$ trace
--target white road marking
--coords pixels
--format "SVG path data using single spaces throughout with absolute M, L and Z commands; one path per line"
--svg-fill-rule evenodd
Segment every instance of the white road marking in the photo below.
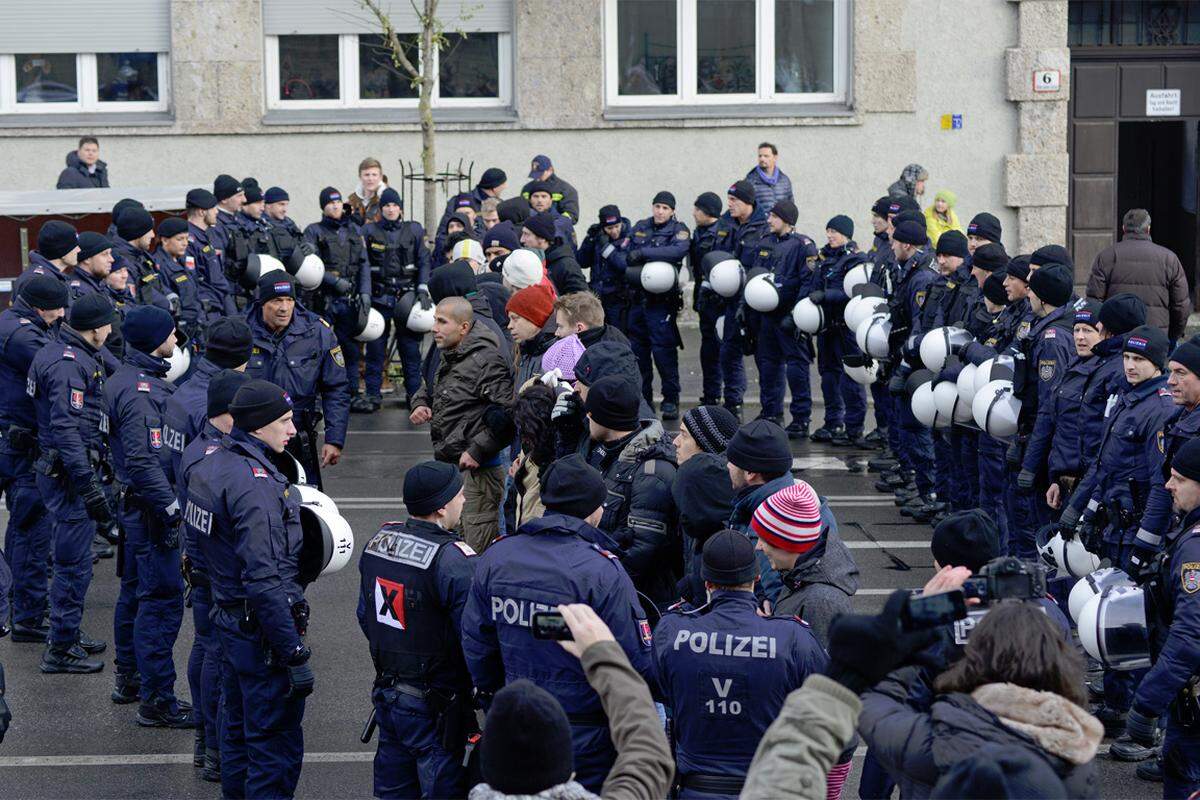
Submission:
M 192 753 L 153 753 L 149 754 L 84 755 L 55 755 L 0 757 L 0 768 L 9 767 L 60 768 L 69 767 L 90 767 L 192 764 Z M 312 763 L 344 763 L 371 762 L 375 752 L 313 752 L 304 754 L 304 761 Z

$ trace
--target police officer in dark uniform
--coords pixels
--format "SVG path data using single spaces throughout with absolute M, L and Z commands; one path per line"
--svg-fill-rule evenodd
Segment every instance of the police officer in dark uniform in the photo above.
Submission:
M 650 657 L 651 631 L 631 581 L 615 555 L 596 543 L 607 537 L 595 527 L 602 515 L 606 492 L 603 477 L 577 454 L 554 461 L 541 475 L 541 496 L 547 515 L 522 525 L 514 535 L 500 537 L 480 556 L 462 626 L 464 655 L 474 683 L 480 693 L 493 694 L 508 682 L 524 677 L 543 686 L 557 698 L 570 720 L 577 781 L 591 791 L 598 792 L 616 757 L 598 695 L 589 685 L 578 661 L 551 641 L 533 639 L 530 622 L 534 611 L 555 610 L 559 604 L 580 603 L 590 605 L 609 627 L 636 670 L 654 686 Z
M 161 280 L 179 296 L 178 327 L 185 336 L 184 341 L 190 341 L 199 338 L 207 321 L 203 313 L 199 292 L 199 282 L 196 278 L 194 266 L 189 266 L 187 251 L 189 246 L 190 235 L 187 221 L 178 217 L 168 217 L 158 227 L 159 246 L 153 255 Z
M 293 252 L 303 241 L 303 234 L 299 227 L 287 214 L 290 204 L 290 196 L 282 187 L 272 186 L 264 192 L 264 211 L 263 220 L 267 223 L 270 242 L 268 252 L 286 264 L 292 256 Z
M 231 265 L 244 263 L 248 250 L 247 243 L 241 235 L 241 228 L 237 220 L 237 215 L 245 201 L 244 187 L 241 182 L 227 174 L 221 174 L 214 179 L 212 193 L 217 202 L 217 216 L 213 228 L 212 243 L 221 259 L 228 276 Z
M 190 708 L 182 710 L 174 694 L 173 648 L 183 616 L 183 586 L 180 570 L 179 532 L 182 516 L 174 488 L 170 450 L 165 444 L 163 416 L 165 402 L 175 389 L 165 378 L 169 366 L 166 360 L 175 350 L 175 324 L 169 313 L 152 305 L 131 308 L 121 325 L 127 346 L 122 365 L 104 387 L 108 414 L 114 435 L 111 440 L 113 469 L 119 489 L 118 514 L 122 529 L 121 588 L 114 613 L 114 646 L 116 653 L 116 691 L 129 695 L 134 683 L 139 686 L 141 702 L 137 716 L 138 725 L 149 727 L 191 728 Z M 140 681 L 131 676 L 135 670 Z
M 189 469 L 184 517 L 206 561 L 215 609 L 211 618 L 221 648 L 224 721 L 221 731 L 220 762 L 222 790 L 226 797 L 292 797 L 298 780 L 303 756 L 302 720 L 307 696 L 313 691 L 314 677 L 309 661 L 312 652 L 305 642 L 309 612 L 299 580 L 299 562 L 303 541 L 298 494 L 273 464 L 272 454 L 279 454 L 295 432 L 290 398 L 282 388 L 263 380 L 252 380 L 239 388 L 230 407 L 234 427 L 229 435 L 221 437 L 219 447 Z
M 661 411 L 664 420 L 678 419 L 680 387 L 678 364 L 678 348 L 682 345 L 675 317 L 682 308 L 682 295 L 676 287 L 663 294 L 652 294 L 637 286 L 631 286 L 631 302 L 627 332 L 641 371 L 643 396 L 648 404 L 653 404 L 653 369 L 658 368 L 663 399 Z M 614 261 L 627 267 L 641 266 L 652 261 L 665 261 L 679 270 L 690 248 L 690 233 L 687 226 L 674 217 L 676 202 L 672 193 L 660 190 L 652 199 L 652 216 L 637 222 L 631 230 L 628 248 L 614 254 Z
M 463 656 L 461 626 L 474 572 L 474 551 L 453 532 L 461 517 L 464 501 L 462 478 L 454 465 L 426 460 L 405 473 L 403 496 L 410 518 L 405 522 L 388 522 L 366 544 L 360 561 L 361 583 L 357 617 L 368 640 L 376 671 L 373 718 L 379 725 L 379 741 L 374 770 L 374 795 L 379 798 L 460 797 L 465 795 L 464 749 L 468 736 L 477 731 L 470 679 Z
M 103 663 L 88 656 L 105 650 L 106 643 L 88 637 L 80 630 L 84 601 L 92 575 L 91 543 L 96 530 L 112 531 L 117 521 L 102 483 L 112 481 L 108 451 L 109 423 L 103 396 L 105 374 L 97 356 L 117 315 L 108 297 L 93 293 L 74 302 L 57 341 L 49 340 L 32 360 L 26 385 L 36 410 L 39 455 L 35 463 L 37 489 L 54 522 L 49 641 L 39 668 L 46 673 L 90 673 L 102 671 Z
M 693 306 L 698 316 L 701 336 L 700 355 L 702 378 L 702 394 L 699 405 L 720 405 L 723 386 L 722 366 L 720 356 L 720 339 L 716 330 L 716 320 L 723 316 L 725 309 L 724 298 L 714 292 L 707 282 L 707 269 L 717 262 L 705 262 L 705 256 L 715 249 L 717 224 L 722 213 L 720 197 L 712 192 L 703 192 L 695 201 L 693 211 L 694 224 L 688 258 L 693 280 Z
M 191 260 L 190 267 L 194 270 L 203 319 L 206 323 L 224 314 L 236 313 L 234 290 L 227 278 L 222 256 L 218 248 L 224 240 L 223 235 L 216 227 L 218 212 L 216 197 L 206 189 L 196 188 L 188 191 L 185 201 L 189 235 L 189 244 L 184 258 Z
M 396 348 L 399 352 L 403 369 L 406 398 L 414 397 L 421 385 L 420 367 L 422 335 L 411 332 L 402 320 L 393 325 L 393 311 L 400 298 L 409 291 L 415 291 L 428 303 L 428 284 L 431 270 L 429 253 L 423 244 L 425 232 L 418 222 L 403 220 L 403 205 L 398 192 L 389 187 L 380 194 L 381 220 L 365 225 L 363 232 L 370 269 L 372 303 L 381 311 L 385 321 L 384 333 L 377 339 L 366 344 L 365 397 L 361 399 L 356 396 L 351 404 L 351 411 L 374 411 L 382 406 L 382 376 L 388 349 L 389 331 L 395 330 Z M 347 357 L 347 370 L 350 375 L 357 377 L 357 359 Z M 353 349 L 345 351 L 349 357 Z
M 35 275 L 26 280 L 12 306 L 0 313 L 0 481 L 9 515 L 5 538 L 5 551 L 12 573 L 12 635 L 15 642 L 45 642 L 50 631 L 44 620 L 47 610 L 47 570 L 53 523 L 38 492 L 33 464 L 36 454 L 37 421 L 33 401 L 26 392 L 26 380 L 34 358 L 51 340 L 68 304 L 68 290 L 62 282 L 48 275 Z M 8 616 L 0 613 L 0 626 L 7 624 Z
M 320 467 L 337 465 L 344 445 L 348 424 L 349 400 L 344 355 L 329 323 L 297 303 L 297 285 L 295 277 L 276 271 L 261 277 L 257 289 L 257 300 L 249 309 L 246 320 L 251 329 L 254 343 L 247 371 L 252 377 L 266 379 L 285 389 L 295 405 L 296 436 L 290 439 L 287 448 L 303 465 L 310 483 L 320 487 Z M 317 427 L 324 419 L 324 444 L 317 453 Z M 319 399 L 321 411 L 316 410 Z
M 65 284 L 69 279 L 66 271 L 77 265 L 79 248 L 78 238 L 75 229 L 69 223 L 59 220 L 49 220 L 38 230 L 37 250 L 29 253 L 29 265 L 17 278 L 13 285 L 13 295 L 18 297 L 25 282 L 35 275 L 45 274 Z
M 1162 749 L 1163 798 L 1187 798 L 1200 788 L 1200 701 L 1197 690 L 1197 677 L 1200 673 L 1200 646 L 1196 637 L 1200 624 L 1200 441 L 1191 440 L 1176 453 L 1166 487 L 1173 499 L 1174 510 L 1182 516 L 1182 522 L 1165 536 L 1165 551 L 1154 561 L 1158 569 L 1145 587 L 1146 612 L 1153 664 L 1137 688 L 1126 722 L 1126 732 L 1135 742 L 1151 748 L 1155 745 L 1159 716 L 1169 713 Z
M 631 225 L 616 205 L 604 205 L 599 211 L 598 222 L 589 227 L 578 253 L 578 260 L 582 269 L 590 269 L 589 282 L 590 290 L 599 298 L 604 309 L 605 321 L 625 333 L 628 327 L 629 303 L 630 292 L 626 283 L 624 266 L 617 263 L 613 256 L 629 247 Z
M 741 180 L 731 185 L 727 192 L 728 211 L 719 218 L 714 235 L 713 250 L 729 252 L 748 270 L 753 264 L 759 240 L 768 233 L 766 211 L 757 207 L 754 187 L 749 181 Z M 755 352 L 754 339 L 756 331 L 748 317 L 748 310 L 739 296 L 726 301 L 721 344 L 721 359 L 724 384 L 724 407 L 740 419 L 742 403 L 746 387 L 744 356 Z
M 201 549 L 197 528 L 184 525 L 183 530 L 183 552 L 180 569 L 188 586 L 188 599 L 192 609 L 194 637 L 188 663 L 188 683 L 194 705 L 193 716 L 196 728 L 193 765 L 202 768 L 201 777 L 208 782 L 220 782 L 220 742 L 218 717 L 221 695 L 221 650 L 214 631 L 211 615 L 214 606 L 207 562 Z M 207 380 L 203 411 L 206 417 L 202 428 L 184 450 L 175 471 L 180 507 L 186 509 L 188 477 L 192 468 L 206 456 L 220 449 L 222 437 L 231 433 L 233 422 L 229 407 L 238 389 L 250 380 L 246 373 L 224 368 Z
M 150 250 L 154 237 L 154 221 L 149 212 L 139 207 L 130 207 L 121 211 L 116 220 L 118 238 L 113 245 L 113 253 L 119 263 L 129 271 L 129 289 L 134 303 L 145 305 L 155 305 L 174 314 L 179 313 L 179 295 L 162 281 Z
M 760 738 L 779 713 L 788 694 L 799 687 L 809 675 L 823 671 L 827 662 L 826 654 L 808 626 L 796 617 L 765 618 L 758 614 L 754 588 L 758 570 L 753 542 L 738 531 L 726 530 L 714 534 L 703 546 L 702 574 L 709 602 L 694 610 L 671 610 L 659 621 L 654 638 L 654 668 L 660 688 L 673 720 L 679 798 L 738 797 Z
M 1105 426 L 1103 421 L 1113 397 L 1123 394 L 1128 388 L 1124 373 L 1122 353 L 1126 336 L 1132 330 L 1146 323 L 1147 311 L 1145 304 L 1136 294 L 1120 293 L 1105 300 L 1101 306 L 1098 321 L 1103 338 L 1093 350 L 1099 363 L 1085 386 L 1083 404 L 1085 423 L 1081 433 L 1081 445 L 1085 458 L 1085 468 L 1098 452 Z

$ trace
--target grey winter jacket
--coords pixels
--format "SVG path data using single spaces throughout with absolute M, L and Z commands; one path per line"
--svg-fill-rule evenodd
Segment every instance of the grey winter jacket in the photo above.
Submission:
M 798 616 L 810 625 L 816 637 L 823 647 L 828 647 L 828 629 L 838 615 L 851 612 L 851 597 L 857 592 L 859 571 L 848 549 L 842 541 L 835 527 L 830 527 L 826 533 L 824 549 L 814 551 L 796 563 L 792 570 L 782 575 L 783 587 L 774 606 L 774 614 Z

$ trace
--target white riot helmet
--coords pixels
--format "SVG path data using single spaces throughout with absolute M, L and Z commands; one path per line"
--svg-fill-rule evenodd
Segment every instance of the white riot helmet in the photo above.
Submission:
M 960 400 L 966 405 L 967 409 L 971 408 L 973 399 L 975 395 L 975 387 L 974 383 L 977 370 L 977 366 L 973 364 L 967 363 L 963 367 L 958 376 L 956 383 Z M 969 412 L 967 417 L 970 418 Z
M 806 333 L 815 334 L 823 328 L 825 323 L 825 316 L 824 309 L 819 305 L 812 302 L 810 298 L 806 297 L 797 302 L 792 311 L 792 319 L 798 329 Z
M 385 328 L 385 321 L 381 313 L 374 308 L 369 308 L 365 316 L 365 320 L 360 319 L 362 326 L 361 330 L 354 335 L 354 339 L 359 342 L 371 342 L 383 335 Z
M 1053 563 L 1060 577 L 1070 576 L 1080 578 L 1088 575 L 1098 569 L 1100 564 L 1100 558 L 1086 550 L 1079 538 L 1075 537 L 1068 541 L 1064 540 L 1061 534 L 1056 532 L 1048 541 L 1043 548 L 1044 558 L 1048 557 Z
M 1141 587 L 1117 585 L 1105 589 L 1103 593 L 1088 600 L 1081 610 L 1078 627 L 1080 641 L 1086 652 L 1110 670 L 1133 670 L 1150 666 L 1149 632 L 1147 628 L 1144 593 Z
M 422 334 L 427 333 L 432 330 L 435 320 L 435 308 L 431 301 L 427 303 L 427 307 L 421 303 L 415 291 L 409 291 L 399 298 L 393 310 L 393 320 L 413 333 Z
M 1077 581 L 1070 591 L 1068 602 L 1069 611 L 1073 620 L 1078 624 L 1083 609 L 1087 602 L 1103 593 L 1103 591 L 1111 586 L 1134 586 L 1133 581 L 1124 571 L 1113 567 L 1109 567 L 1092 572 Z
M 709 283 L 715 293 L 725 298 L 735 297 L 741 290 L 744 277 L 744 271 L 741 262 L 733 257 L 729 257 L 714 264 L 707 275 Z
M 854 290 L 859 286 L 869 282 L 870 274 L 870 265 L 867 263 L 861 263 L 847 271 L 843 279 L 843 290 L 847 296 L 853 296 Z
M 1022 402 L 1014 396 L 1012 380 L 996 380 L 988 383 L 976 394 L 972 404 L 973 419 L 983 432 L 997 439 L 1005 439 L 1014 435 L 1017 430 L 1017 424 Z
M 857 331 L 858 326 L 873 315 L 887 310 L 887 300 L 881 297 L 861 295 L 857 295 L 848 301 L 843 312 L 843 318 L 848 329 L 852 331 Z
M 930 428 L 945 428 L 951 424 L 951 416 L 940 414 L 935 400 L 933 382 L 925 381 L 916 387 L 912 394 L 910 404 L 914 417 L 924 426 Z
M 293 485 L 290 489 L 300 492 L 300 518 L 304 539 L 300 554 L 299 581 L 303 585 L 311 582 L 320 576 L 338 571 L 349 562 L 354 548 L 354 539 L 350 525 L 340 514 L 334 501 L 315 487 L 307 485 Z
M 933 388 L 933 398 L 940 418 L 951 420 L 955 423 L 962 424 L 972 420 L 972 409 L 969 402 L 964 402 L 959 396 L 956 383 L 948 380 L 937 383 Z
M 166 360 L 170 366 L 164 379 L 173 383 L 183 377 L 187 372 L 191 363 L 191 353 L 189 348 L 185 346 L 176 346 L 172 354 Z
M 773 281 L 774 277 L 772 273 L 764 273 L 756 276 L 747 282 L 744 293 L 745 301 L 752 309 L 761 313 L 767 313 L 775 310 L 779 303 L 779 295 Z
M 286 272 L 284 264 L 276 258 L 267 254 L 252 254 L 247 257 L 247 266 L 244 278 L 252 285 L 256 285 L 263 275 L 276 270 Z
M 869 385 L 875 382 L 878 376 L 878 362 L 860 353 L 855 353 L 843 356 L 843 368 L 847 376 L 860 385 Z
M 723 316 L 717 318 L 714 327 L 718 340 L 722 340 L 724 337 L 724 328 L 725 318 Z
M 889 314 L 879 312 L 860 324 L 856 330 L 856 342 L 860 350 L 874 358 L 882 359 L 889 357 L 889 341 L 892 325 Z
M 320 286 L 325 273 L 325 267 L 321 258 L 313 252 L 303 258 L 295 272 L 293 273 L 301 287 L 307 290 L 313 290 Z
M 285 450 L 280 453 L 269 452 L 268 456 L 275 467 L 285 478 L 289 484 L 307 484 L 307 474 L 302 464 L 289 451 Z
M 988 383 L 994 380 L 1012 380 L 1014 375 L 1014 362 L 1012 356 L 1000 355 L 993 358 L 988 359 L 978 365 L 974 378 L 975 383 L 974 387 L 976 394 Z
M 951 355 L 957 354 L 963 346 L 973 340 L 973 336 L 963 328 L 948 326 L 934 329 L 925 334 L 920 343 L 919 352 L 921 360 L 928 369 L 939 371 L 944 368 L 947 358 Z
M 645 291 L 655 294 L 662 294 L 672 290 L 676 285 L 677 277 L 675 268 L 672 264 L 662 261 L 655 261 L 644 264 L 641 268 L 640 283 Z

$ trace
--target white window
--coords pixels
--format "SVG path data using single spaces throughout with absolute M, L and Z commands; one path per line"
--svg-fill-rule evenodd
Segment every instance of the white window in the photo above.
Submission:
M 74 53 L 27 53 L 0 53 L 0 114 L 55 113 L 158 112 L 169 110 L 169 62 L 167 54 L 150 52 Z
M 291 34 L 266 37 L 266 80 L 269 109 L 369 108 L 417 108 L 419 91 L 405 71 L 394 63 L 382 34 Z M 466 34 L 448 33 L 449 45 L 436 55 L 435 80 L 432 102 L 435 108 L 503 107 L 511 105 L 512 44 L 509 32 L 475 32 Z M 418 34 L 401 33 L 407 55 L 414 65 L 419 63 Z
M 605 69 L 606 99 L 608 106 L 657 106 L 762 103 L 833 103 L 847 100 L 850 0 L 605 0 Z

